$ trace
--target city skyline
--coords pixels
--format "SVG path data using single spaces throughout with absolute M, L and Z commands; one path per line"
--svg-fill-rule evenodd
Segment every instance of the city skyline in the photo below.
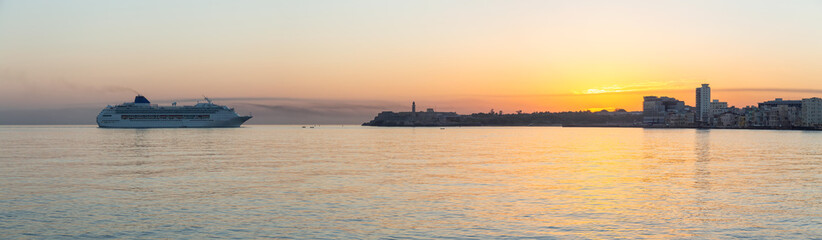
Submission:
M 565 111 L 608 109 L 642 110 L 642 97 L 648 95 L 670 96 L 694 104 L 693 86 L 710 82 L 713 93 L 732 106 L 749 106 L 774 98 L 797 99 L 822 96 L 822 88 L 816 87 L 822 76 L 822 26 L 822 3 L 815 1 L 771 2 L 763 1 L 689 2 L 525 1 L 519 2 L 487 1 L 413 2 L 387 1 L 308 1 L 294 2 L 266 1 L 218 2 L 174 1 L 87 1 L 82 3 L 53 1 L 3 1 L 0 6 L 0 87 L 0 124 L 8 124 L 10 116 L 39 116 L 55 109 L 84 109 L 64 112 L 80 120 L 90 111 L 89 122 L 103 106 L 131 100 L 136 90 L 159 104 L 206 95 L 237 107 L 238 111 L 255 113 L 263 123 L 294 123 L 301 117 L 307 122 L 361 122 L 380 110 L 403 110 L 414 100 L 422 108 L 461 112 L 485 112 L 492 108 L 506 112 Z M 293 120 L 275 117 L 283 114 L 294 114 Z
M 749 129 L 822 129 L 822 98 L 816 97 L 810 97 L 798 99 L 789 99 L 777 98 L 759 103 L 755 106 L 751 105 L 740 107 L 732 106 L 716 97 L 712 96 L 710 84 L 702 84 L 701 87 L 695 88 L 695 103 L 693 107 L 678 99 L 664 96 L 645 96 L 643 101 L 642 122 L 643 127 L 660 128 L 726 128 Z

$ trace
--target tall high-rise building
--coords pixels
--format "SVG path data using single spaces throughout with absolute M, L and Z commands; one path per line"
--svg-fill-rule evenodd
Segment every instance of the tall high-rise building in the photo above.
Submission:
M 697 122 L 710 122 L 710 111 L 711 93 L 710 89 L 709 84 L 702 84 L 702 87 L 696 89 L 696 112 L 695 117 Z

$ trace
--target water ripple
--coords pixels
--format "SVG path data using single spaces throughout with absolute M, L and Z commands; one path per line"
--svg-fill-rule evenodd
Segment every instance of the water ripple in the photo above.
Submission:
M 822 236 L 822 161 L 822 132 L 721 130 L 524 127 L 498 128 L 399 128 L 321 127 L 309 130 L 294 126 L 251 126 L 232 129 L 119 129 L 40 127 L 0 127 L 0 238 L 205 238 L 348 239 L 377 238 L 400 239 L 501 239 L 702 238 L 804 239 Z

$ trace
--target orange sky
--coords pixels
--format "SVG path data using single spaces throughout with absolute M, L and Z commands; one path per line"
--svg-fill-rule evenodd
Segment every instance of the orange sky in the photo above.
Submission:
M 693 106 L 693 88 L 709 82 L 715 91 L 713 97 L 741 107 L 777 97 L 797 99 L 822 95 L 813 91 L 757 91 L 764 89 L 822 89 L 822 4 L 818 1 L 773 2 L 769 1 L 549 1 L 229 1 L 221 2 L 175 1 L 3 1 L 0 10 L 0 110 L 57 108 L 69 106 L 98 107 L 130 100 L 133 94 L 125 88 L 135 89 L 152 99 L 187 99 L 206 95 L 218 98 L 239 97 L 277 97 L 347 101 L 386 101 L 402 105 L 415 101 L 422 106 L 463 113 L 488 110 L 561 111 L 594 108 L 621 108 L 640 111 L 643 94 L 674 96 Z

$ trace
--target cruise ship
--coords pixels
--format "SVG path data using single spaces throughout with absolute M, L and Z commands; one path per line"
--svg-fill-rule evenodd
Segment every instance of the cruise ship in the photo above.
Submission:
M 176 106 L 176 102 L 169 106 L 160 106 L 153 104 L 144 96 L 139 95 L 135 97 L 134 102 L 128 102 L 114 106 L 108 106 L 101 111 L 97 117 L 98 126 L 102 128 L 204 128 L 227 127 L 239 127 L 245 122 L 251 118 L 251 116 L 241 116 L 236 113 L 233 108 L 225 106 L 213 104 L 210 99 L 205 98 L 206 103 L 198 103 L 192 106 Z

